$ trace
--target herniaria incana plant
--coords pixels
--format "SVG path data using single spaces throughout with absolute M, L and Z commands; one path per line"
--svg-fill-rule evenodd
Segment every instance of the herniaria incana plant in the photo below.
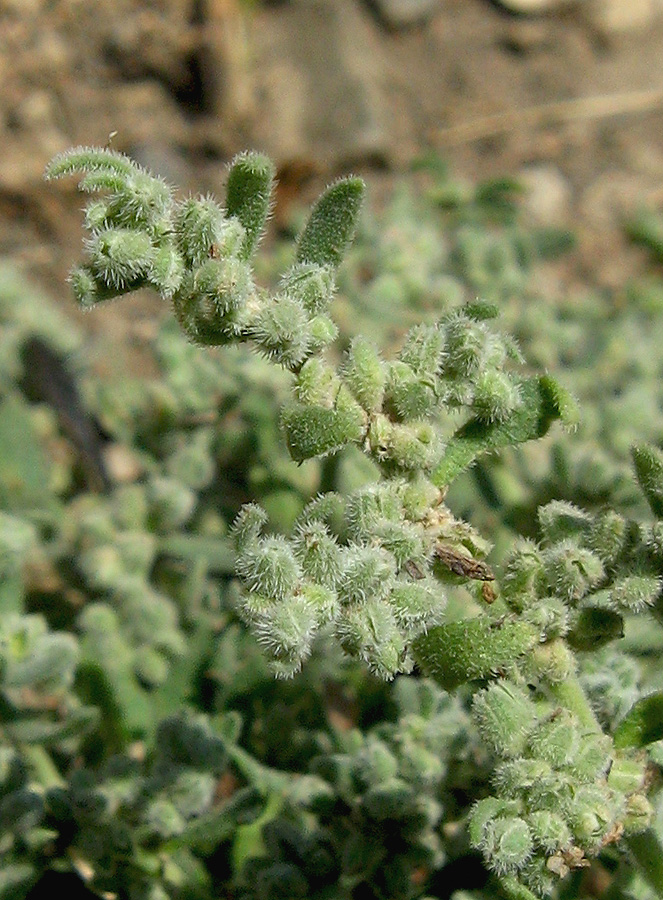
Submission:
M 524 900 L 552 895 L 562 879 L 608 848 L 628 848 L 654 892 L 661 889 L 663 874 L 649 793 L 658 778 L 644 748 L 663 737 L 662 695 L 647 696 L 618 721 L 601 715 L 585 661 L 623 635 L 625 621 L 642 612 L 662 618 L 663 512 L 663 456 L 651 446 L 634 448 L 636 474 L 655 518 L 648 524 L 629 522 L 613 510 L 590 515 L 569 503 L 553 502 L 539 511 L 541 544 L 525 541 L 515 544 L 499 580 L 485 561 L 490 544 L 444 504 L 448 485 L 480 455 L 543 436 L 556 419 L 573 426 L 577 414 L 573 399 L 550 375 L 526 375 L 516 343 L 495 328 L 496 306 L 477 300 L 446 311 L 437 322 L 411 327 L 394 359 L 385 358 L 369 336 L 356 336 L 339 359 L 335 346 L 338 331 L 330 312 L 338 270 L 354 232 L 364 190 L 359 178 L 337 180 L 317 200 L 298 239 L 293 261 L 273 292 L 256 285 L 251 262 L 270 211 L 273 168 L 263 155 L 243 153 L 229 167 L 225 208 L 209 196 L 177 199 L 169 186 L 118 152 L 81 147 L 58 156 L 47 168 L 48 179 L 82 172 L 80 189 L 92 195 L 84 215 L 88 234 L 83 262 L 73 269 L 69 281 L 83 308 L 149 286 L 171 303 L 178 322 L 190 340 L 204 347 L 245 343 L 291 373 L 292 394 L 280 413 L 283 435 L 293 463 L 332 455 L 353 444 L 374 463 L 376 480 L 346 496 L 330 492 L 314 498 L 300 514 L 289 537 L 267 532 L 267 514 L 254 503 L 242 508 L 233 527 L 238 610 L 280 678 L 296 675 L 318 641 L 335 641 L 382 679 L 419 669 L 448 691 L 468 685 L 475 724 L 494 760 L 490 791 L 467 812 L 469 840 L 481 853 L 507 896 Z M 396 805 L 404 783 L 395 769 L 386 776 L 381 803 Z

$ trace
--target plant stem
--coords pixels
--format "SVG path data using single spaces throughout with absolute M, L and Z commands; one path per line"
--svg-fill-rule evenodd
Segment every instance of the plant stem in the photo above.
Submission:
M 663 848 L 653 829 L 648 829 L 642 832 L 626 836 L 625 840 L 635 861 L 640 873 L 657 897 L 663 898 Z
M 30 745 L 22 745 L 21 751 L 28 762 L 30 768 L 41 785 L 45 788 L 59 787 L 64 786 L 65 783 L 63 779 L 46 749 L 42 746 Z
M 573 712 L 587 729 L 600 734 L 602 730 L 587 699 L 585 693 L 576 676 L 571 676 L 564 681 L 551 685 L 549 691 L 551 698 L 557 701 L 560 705 Z

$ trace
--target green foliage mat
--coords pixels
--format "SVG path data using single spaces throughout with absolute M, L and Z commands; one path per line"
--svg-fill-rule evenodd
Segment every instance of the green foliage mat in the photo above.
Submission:
M 322 195 L 297 238 L 257 260 L 258 277 L 276 290 L 257 288 L 252 261 L 270 204 L 271 163 L 257 154 L 240 155 L 229 171 L 225 211 L 211 197 L 177 200 L 169 187 L 118 153 L 80 148 L 53 161 L 50 176 L 81 172 L 88 193 L 86 258 L 70 276 L 76 298 L 84 307 L 150 285 L 175 308 L 152 342 L 155 377 L 98 377 L 91 360 L 114 354 L 100 337 L 94 346 L 8 263 L 0 274 L 0 898 L 22 898 L 55 873 L 77 873 L 95 894 L 140 900 L 311 898 L 501 900 L 587 897 L 590 873 L 608 880 L 608 900 L 661 898 L 662 635 L 663 495 L 660 280 L 655 278 L 625 287 L 626 304 L 602 295 L 543 302 L 530 289 L 532 269 L 573 244 L 565 231 L 523 229 L 517 215 L 518 184 L 505 180 L 474 188 L 454 181 L 433 158 L 423 194 L 402 190 L 379 218 L 366 210 L 351 248 L 363 188 L 358 178 L 338 181 Z M 632 232 L 656 252 L 657 219 L 648 216 Z M 558 419 L 577 429 L 571 435 L 548 429 Z

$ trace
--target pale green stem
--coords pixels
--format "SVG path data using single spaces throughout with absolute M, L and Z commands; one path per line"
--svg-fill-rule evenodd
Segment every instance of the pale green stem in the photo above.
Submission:
M 651 828 L 642 832 L 626 836 L 625 840 L 635 860 L 639 872 L 657 897 L 663 898 L 663 848 L 655 832 Z
M 33 745 L 21 745 L 21 752 L 27 760 L 30 768 L 41 785 L 45 788 L 59 787 L 64 786 L 65 782 L 58 771 L 50 756 L 44 747 Z
M 551 698 L 576 715 L 582 724 L 589 730 L 598 733 L 603 733 L 601 728 L 587 699 L 586 695 L 577 678 L 574 674 L 564 681 L 550 685 L 549 692 Z

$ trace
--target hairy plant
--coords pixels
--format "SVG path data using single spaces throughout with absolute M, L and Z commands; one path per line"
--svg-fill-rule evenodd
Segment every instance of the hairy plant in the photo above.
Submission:
M 292 398 L 282 407 L 281 425 L 291 458 L 299 463 L 356 445 L 375 463 L 381 475 L 379 482 L 344 499 L 330 495 L 312 501 L 296 522 L 291 539 L 261 535 L 266 516 L 256 507 L 246 507 L 235 522 L 236 570 L 244 589 L 239 600 L 241 612 L 271 657 L 276 674 L 290 675 L 299 669 L 321 627 L 333 630 L 346 651 L 386 678 L 412 667 L 411 641 L 442 621 L 444 601 L 439 570 L 490 582 L 493 574 L 480 560 L 489 547 L 464 523 L 456 521 L 442 501 L 449 483 L 480 454 L 543 435 L 556 417 L 572 423 L 576 412 L 570 396 L 549 376 L 525 378 L 516 371 L 521 358 L 513 342 L 490 326 L 497 312 L 495 305 L 478 302 L 450 310 L 438 323 L 411 328 L 396 359 L 387 361 L 369 339 L 355 337 L 339 367 L 323 354 L 338 332 L 329 314 L 337 270 L 354 232 L 364 184 L 354 177 L 336 182 L 317 201 L 298 239 L 294 259 L 275 294 L 256 288 L 250 262 L 268 215 L 273 174 L 268 160 L 256 154 L 241 155 L 230 166 L 225 210 L 208 197 L 176 201 L 166 186 L 118 153 L 81 148 L 54 159 L 47 171 L 48 178 L 83 171 L 82 190 L 110 192 L 108 198 L 90 202 L 85 219 L 90 233 L 85 262 L 72 270 L 71 281 L 78 301 L 85 306 L 149 285 L 171 301 L 180 326 L 193 341 L 208 345 L 247 342 L 292 373 Z M 443 441 L 437 424 L 442 417 L 465 412 L 466 422 Z M 161 260 L 168 258 L 168 279 L 162 276 Z
M 575 425 L 576 403 L 552 377 L 526 375 L 516 341 L 494 328 L 499 305 L 522 277 L 523 242 L 506 245 L 462 222 L 452 259 L 487 300 L 465 301 L 446 285 L 445 305 L 435 321 L 414 324 L 389 357 L 369 338 L 350 334 L 339 357 L 332 301 L 361 206 L 363 183 L 342 178 L 321 194 L 297 240 L 294 256 L 274 292 L 257 286 L 253 259 L 271 207 L 272 165 L 260 154 L 242 154 L 229 167 L 225 208 L 209 197 L 179 199 L 168 185 L 115 151 L 79 148 L 58 156 L 47 168 L 50 179 L 80 172 L 87 193 L 85 257 L 69 277 L 75 296 L 84 308 L 147 286 L 171 303 L 179 326 L 193 344 L 224 347 L 229 359 L 245 343 L 265 359 L 218 368 L 209 352 L 184 345 L 171 328 L 161 332 L 158 349 L 168 374 L 155 392 L 91 390 L 110 431 L 139 447 L 147 466 L 141 481 L 115 488 L 108 500 L 89 497 L 64 504 L 55 496 L 48 516 L 41 512 L 45 465 L 33 455 L 23 466 L 24 487 L 0 534 L 7 577 L 2 640 L 3 737 L 7 740 L 0 809 L 6 863 L 0 894 L 25 888 L 64 847 L 95 889 L 142 897 L 210 896 L 222 881 L 243 897 L 415 897 L 435 888 L 437 873 L 475 848 L 492 874 L 483 895 L 523 900 L 556 894 L 598 856 L 615 869 L 614 897 L 661 895 L 659 775 L 661 728 L 660 647 L 640 623 L 662 618 L 660 517 L 663 512 L 663 456 L 643 443 L 632 449 L 637 479 L 654 518 L 637 522 L 610 510 L 587 512 L 565 500 L 539 509 L 539 540 L 514 543 L 499 579 L 485 560 L 491 545 L 444 503 L 451 482 L 483 456 L 543 436 L 556 419 Z M 278 515 L 278 531 L 258 503 L 245 504 L 233 523 L 234 610 L 254 635 L 275 675 L 306 679 L 330 666 L 336 675 L 351 663 L 333 661 L 335 647 L 385 681 L 417 668 L 438 682 L 438 688 L 415 674 L 397 679 L 394 723 L 347 733 L 328 725 L 316 738 L 294 731 L 291 739 L 310 772 L 300 780 L 238 747 L 241 727 L 225 710 L 232 698 L 259 687 L 247 719 L 254 754 L 268 739 L 269 697 L 278 698 L 254 655 L 252 676 L 238 662 L 245 637 L 212 599 L 217 576 L 230 568 L 230 548 L 214 518 L 214 458 L 241 457 L 241 433 L 222 437 L 223 399 L 236 392 L 245 422 L 267 438 L 242 486 Z M 78 639 L 49 622 L 24 591 L 24 567 L 34 567 L 46 523 L 51 534 L 50 560 L 74 560 L 78 587 L 89 593 L 77 618 Z M 303 499 L 333 458 L 366 458 L 360 486 Z M 246 384 L 281 404 L 280 426 L 293 467 L 284 465 L 272 424 L 242 404 Z M 220 716 L 179 714 L 182 705 L 200 709 L 201 670 L 211 671 Z M 10 394 L 0 412 L 30 433 L 30 413 Z M 151 748 L 145 761 L 125 756 L 136 736 Z M 193 423 L 181 435 L 162 426 L 183 416 Z M 156 579 L 164 558 L 186 560 L 185 576 L 167 565 Z M 73 759 L 82 751 L 89 767 L 72 776 Z M 223 852 L 231 859 L 229 876 L 217 874 Z M 328 713 L 310 708 L 319 729 Z M 205 490 L 211 505 L 195 510 Z M 186 532 L 196 515 L 198 534 Z

